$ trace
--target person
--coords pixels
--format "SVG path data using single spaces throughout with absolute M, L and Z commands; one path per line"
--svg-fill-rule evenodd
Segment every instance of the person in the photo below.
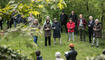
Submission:
M 37 60 L 43 60 L 42 56 L 41 55 L 40 57 L 41 53 L 39 50 L 35 52 L 36 54 Z
M 3 27 L 3 25 L 2 27 L 3 21 L 1 15 L 0 17 L 0 26 L 2 31 Z
M 79 15 L 80 19 L 79 18 L 78 23 L 77 26 L 78 24 L 78 29 L 80 33 L 80 40 L 82 41 L 86 41 L 85 38 L 85 33 L 86 25 L 87 23 L 85 19 L 84 19 L 82 14 Z
M 92 16 L 89 16 L 88 27 L 89 38 L 89 42 L 90 44 L 92 40 L 91 39 L 93 35 L 93 31 L 94 21 Z
M 71 48 L 69 52 L 65 52 L 65 54 L 66 60 L 76 60 L 76 57 L 78 53 L 77 52 L 74 48 L 74 44 L 70 43 L 69 46 Z
M 24 18 L 24 14 L 22 14 L 21 19 L 21 23 L 22 23 L 26 25 L 27 23 L 27 21 L 25 17 Z
M 105 54 L 105 48 L 102 53 L 104 56 Z
M 44 26 L 43 31 L 44 29 L 45 41 L 45 46 L 47 46 L 47 40 L 49 44 L 50 47 L 51 45 L 51 27 L 52 29 L 50 22 L 50 20 L 46 20 L 46 24 Z
M 76 36 L 78 33 L 77 24 L 78 20 L 77 16 L 74 11 L 72 11 L 69 17 L 70 18 L 72 18 L 72 21 L 75 22 L 75 31 L 74 29 Z
M 36 29 L 39 29 L 40 31 L 40 24 L 38 23 L 38 19 L 35 19 L 32 25 L 30 26 L 35 29 L 32 29 L 32 31 L 36 31 Z M 37 34 L 34 34 L 32 33 L 34 40 L 33 40 L 38 46 L 37 42 L 38 38 Z
M 61 32 L 63 32 L 63 25 L 65 28 L 67 34 L 67 30 L 66 26 L 68 17 L 67 16 L 64 12 L 63 10 L 60 16 L 61 28 Z
M 93 38 L 92 47 L 95 43 L 96 40 L 96 47 L 100 46 L 99 45 L 99 38 L 103 37 L 102 36 L 102 25 L 97 18 L 95 21 L 95 23 L 93 27 Z
M 32 24 L 34 20 L 34 16 L 32 14 L 31 12 L 28 18 L 28 22 L 30 26 Z
M 71 40 L 71 36 L 72 34 L 72 39 L 74 42 L 74 34 L 75 24 L 72 20 L 72 18 L 70 18 L 68 24 L 67 22 L 67 26 L 69 37 L 69 41 Z
M 55 55 L 56 56 L 56 60 L 65 60 L 61 58 L 61 53 L 60 52 L 56 52 Z
M 55 17 L 54 20 L 54 21 L 52 25 L 53 32 L 54 44 L 55 46 L 56 42 L 56 38 L 60 38 L 59 39 L 61 45 L 61 38 L 60 40 L 61 36 L 61 25 L 56 19 Z

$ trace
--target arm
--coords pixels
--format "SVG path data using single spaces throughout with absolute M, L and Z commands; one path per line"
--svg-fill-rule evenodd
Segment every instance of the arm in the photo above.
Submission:
M 95 30 L 98 31 L 102 30 L 102 26 L 103 25 L 99 24 L 99 28 Z

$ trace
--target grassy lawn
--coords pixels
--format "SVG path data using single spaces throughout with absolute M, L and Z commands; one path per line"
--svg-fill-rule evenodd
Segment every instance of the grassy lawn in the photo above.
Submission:
M 30 58 L 30 54 L 35 51 L 38 50 L 42 51 L 41 52 L 41 56 L 42 55 L 44 60 L 55 60 L 55 52 L 59 51 L 60 53 L 61 51 L 62 57 L 63 58 L 65 59 L 64 52 L 69 51 L 69 46 L 68 48 L 69 43 L 74 43 L 75 45 L 75 49 L 76 49 L 78 53 L 77 60 L 86 60 L 84 59 L 88 56 L 94 56 L 98 55 L 102 53 L 103 49 L 102 47 L 97 48 L 95 47 L 92 48 L 90 44 L 87 42 L 82 42 L 80 41 L 78 36 L 75 36 L 75 42 L 69 41 L 71 42 L 67 42 L 68 37 L 67 34 L 63 33 L 62 34 L 62 39 L 61 37 L 62 41 L 62 45 L 59 45 L 59 41 L 57 41 L 57 45 L 54 46 L 53 43 L 53 37 L 52 40 L 52 45 L 50 48 L 49 46 L 47 47 L 44 46 L 44 38 L 42 34 L 42 36 L 38 38 L 38 41 L 39 47 L 33 47 L 34 43 L 33 42 L 32 37 L 28 36 L 18 35 L 16 34 L 21 34 L 17 32 L 15 33 L 10 33 L 7 37 L 9 38 L 7 39 L 0 40 L 0 45 L 3 45 L 1 46 L 5 45 L 15 50 L 22 54 L 22 55 L 29 56 Z M 20 51 L 17 50 L 22 50 Z

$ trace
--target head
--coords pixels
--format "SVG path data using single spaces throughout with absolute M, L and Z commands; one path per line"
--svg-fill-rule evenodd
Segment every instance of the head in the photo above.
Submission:
M 105 48 L 102 53 L 103 54 L 105 55 Z
M 97 18 L 95 21 L 95 24 L 98 24 L 99 22 L 99 20 Z
M 83 15 L 81 14 L 78 16 L 81 18 L 83 18 Z
M 70 43 L 69 46 L 72 50 L 74 48 L 74 44 L 72 43 Z
M 93 17 L 91 16 L 89 16 L 89 20 L 93 20 Z
M 47 15 L 46 20 L 50 20 L 50 17 L 48 16 Z
M 36 54 L 36 56 L 40 56 L 41 52 L 39 50 L 35 52 Z
M 2 17 L 0 15 L 0 20 L 2 20 Z
M 71 19 L 70 17 L 69 22 L 72 22 L 72 18 Z
M 74 14 L 76 12 L 73 11 L 70 13 Z
M 64 15 L 64 9 L 62 12 L 62 15 Z
M 61 53 L 60 52 L 56 52 L 55 54 L 56 58 L 60 58 L 61 57 Z
M 31 16 L 29 17 L 32 17 L 32 13 L 28 14 Z
M 34 24 L 38 24 L 38 19 L 34 19 L 33 25 Z
M 57 22 L 57 20 L 58 19 L 54 18 L 54 22 Z

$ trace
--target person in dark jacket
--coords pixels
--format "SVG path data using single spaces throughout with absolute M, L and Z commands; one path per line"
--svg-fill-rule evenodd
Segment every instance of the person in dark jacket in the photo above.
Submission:
M 36 53 L 37 60 L 43 60 L 42 56 L 40 56 L 41 52 L 39 51 L 34 52 Z
M 75 21 L 75 34 L 77 35 L 78 34 L 78 30 L 77 25 L 78 20 L 77 16 L 74 11 L 72 11 L 70 16 L 68 17 L 73 19 L 72 20 L 74 23 Z
M 92 16 L 89 16 L 88 27 L 89 38 L 89 42 L 90 44 L 92 40 L 91 39 L 93 35 L 93 31 L 94 21 Z
M 67 16 L 64 12 L 63 10 L 60 16 L 61 28 L 61 32 L 63 32 L 63 25 L 65 28 L 67 34 L 67 30 L 66 26 L 68 17 Z
M 102 36 L 102 25 L 97 18 L 95 21 L 95 23 L 93 27 L 93 38 L 92 47 L 95 43 L 96 40 L 96 47 L 100 46 L 99 45 L 99 38 L 103 37 Z
M 56 19 L 55 17 L 54 20 L 54 21 L 52 25 L 53 32 L 54 44 L 56 44 L 56 38 L 60 38 L 59 39 L 61 45 L 61 38 L 60 40 L 61 36 L 61 25 Z
M 2 25 L 3 21 L 1 15 L 0 18 L 0 23 L 1 31 L 3 29 Z
M 13 23 L 16 28 L 16 15 L 15 17 L 16 13 L 16 10 L 14 10 L 11 16 L 10 25 L 10 29 Z
M 66 60 L 76 60 L 77 52 L 74 48 L 74 44 L 71 43 L 69 46 L 71 48 L 69 52 L 65 52 L 65 54 Z
M 45 46 L 47 46 L 47 40 L 49 44 L 50 47 L 51 45 L 51 27 L 52 29 L 50 22 L 50 20 L 46 20 L 46 24 L 44 26 L 43 31 L 44 29 L 45 41 Z
M 82 14 L 79 15 L 80 19 L 79 18 L 78 23 L 77 26 L 78 24 L 78 28 L 80 35 L 80 39 L 81 41 L 85 41 L 85 35 L 86 25 L 87 23 L 85 19 L 84 19 Z

